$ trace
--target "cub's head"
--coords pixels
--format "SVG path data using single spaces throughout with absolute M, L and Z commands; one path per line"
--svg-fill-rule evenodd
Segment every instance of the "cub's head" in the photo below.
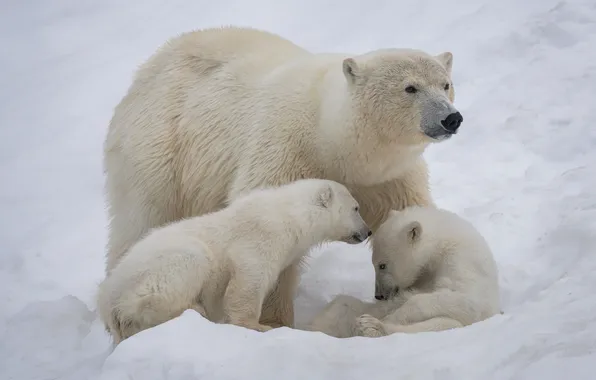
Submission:
M 452 53 L 447 52 L 434 56 L 412 49 L 385 49 L 371 52 L 343 60 L 343 69 L 356 111 L 374 127 L 378 138 L 382 141 L 397 142 L 401 145 L 417 145 L 445 140 L 455 134 L 463 121 L 461 113 L 453 106 L 454 90 L 451 75 L 453 59 Z
M 402 211 L 392 211 L 389 217 L 379 228 L 373 240 L 373 248 L 372 261 L 375 271 L 375 299 L 380 300 L 386 300 L 395 296 L 400 290 L 404 290 L 414 285 L 428 261 L 423 260 L 431 255 L 427 254 L 436 247 L 434 233 L 430 231 L 429 224 L 425 222 L 426 218 L 424 208 L 413 207 Z
M 327 180 L 316 180 L 318 188 L 315 194 L 314 205 L 318 208 L 317 217 L 321 219 L 315 221 L 316 225 L 320 225 L 330 240 L 341 241 L 351 244 L 357 244 L 362 242 L 368 238 L 372 233 L 359 212 L 359 205 L 346 187 L 338 182 Z

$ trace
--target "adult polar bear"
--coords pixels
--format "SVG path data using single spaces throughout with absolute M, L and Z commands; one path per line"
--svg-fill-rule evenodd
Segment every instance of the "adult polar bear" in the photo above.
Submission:
M 433 205 L 428 186 L 428 173 L 422 154 L 429 143 L 445 140 L 457 131 L 463 116 L 453 107 L 454 93 L 451 81 L 452 55 L 449 51 L 436 56 L 410 49 L 385 49 L 351 57 L 343 54 L 312 54 L 280 36 L 249 28 L 224 27 L 186 33 L 170 40 L 139 68 L 128 92 L 115 109 L 104 146 L 104 163 L 110 223 L 106 275 L 111 271 L 130 247 L 151 229 L 169 222 L 218 210 L 240 194 L 263 185 L 276 186 L 303 178 L 321 178 L 335 180 L 347 186 L 360 204 L 363 218 L 373 231 L 385 220 L 390 210 L 412 205 Z M 294 325 L 293 300 L 298 281 L 300 263 L 296 262 L 283 272 L 263 306 L 261 323 L 275 327 Z

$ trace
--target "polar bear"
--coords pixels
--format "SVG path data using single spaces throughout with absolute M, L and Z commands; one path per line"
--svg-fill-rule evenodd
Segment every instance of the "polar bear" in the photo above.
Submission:
M 365 302 L 348 295 L 337 296 L 310 324 L 307 329 L 313 331 L 320 331 L 332 336 L 343 338 L 358 335 L 372 337 L 388 335 L 396 332 L 411 333 L 430 331 L 437 331 L 465 326 L 484 320 L 500 312 L 500 296 L 498 280 L 498 269 L 489 246 L 483 237 L 472 224 L 453 212 L 433 207 L 412 206 L 400 211 L 392 211 L 390 216 L 374 234 L 372 261 L 376 272 L 375 293 L 376 302 Z
M 262 304 L 267 294 L 284 268 L 304 255 L 312 246 L 328 241 L 342 241 L 355 244 L 365 241 L 372 233 L 360 215 L 358 203 L 344 186 L 334 181 L 318 179 L 305 179 L 277 187 L 258 189 L 239 197 L 226 208 L 212 213 L 176 222 L 154 229 L 131 248 L 129 252 L 100 285 L 98 293 L 98 311 L 108 330 L 113 336 L 115 344 L 140 331 L 157 325 L 180 315 L 184 310 L 192 308 L 214 322 L 230 323 L 259 331 L 268 331 L 271 327 L 259 323 Z
M 345 184 L 360 203 L 363 217 L 373 231 L 384 221 L 390 210 L 412 205 L 433 205 L 429 190 L 427 167 L 422 155 L 429 144 L 446 140 L 457 132 L 463 118 L 453 105 L 454 89 L 451 77 L 453 57 L 449 51 L 435 56 L 413 49 L 382 49 L 358 55 L 340 54 L 314 54 L 275 34 L 248 28 L 224 27 L 189 32 L 170 40 L 139 68 L 127 93 L 115 109 L 104 144 L 104 164 L 109 222 L 106 275 L 114 268 L 128 249 L 150 229 L 177 220 L 216 211 L 246 191 L 263 186 L 278 186 L 301 178 L 325 178 Z M 293 303 L 301 263 L 296 261 L 286 269 L 264 304 L 263 323 L 276 327 L 294 325 Z

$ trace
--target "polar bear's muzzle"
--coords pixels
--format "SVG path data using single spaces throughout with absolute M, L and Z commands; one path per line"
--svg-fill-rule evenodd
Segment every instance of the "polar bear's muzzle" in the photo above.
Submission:
M 372 231 L 366 226 L 360 230 L 356 232 L 353 233 L 350 238 L 350 242 L 357 244 L 362 242 L 366 240 L 368 237 L 372 235 Z
M 433 139 L 438 140 L 443 140 L 448 138 L 457 133 L 463 121 L 463 116 L 446 98 L 441 97 L 435 98 L 430 97 L 423 103 L 421 115 L 421 129 L 424 134 Z
M 375 299 L 380 300 L 388 300 L 394 297 L 399 293 L 399 287 L 395 286 L 385 286 L 385 284 L 379 284 L 379 282 L 376 282 L 375 287 Z

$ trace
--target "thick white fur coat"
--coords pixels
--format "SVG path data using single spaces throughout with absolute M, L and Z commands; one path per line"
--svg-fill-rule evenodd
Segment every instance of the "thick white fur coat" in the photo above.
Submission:
M 107 276 L 135 242 L 151 229 L 175 221 L 219 210 L 243 193 L 262 186 L 276 186 L 304 178 L 326 178 L 346 184 L 361 205 L 362 215 L 373 231 L 384 221 L 391 209 L 400 209 L 406 206 L 431 204 L 426 164 L 421 154 L 429 143 L 446 140 L 448 133 L 431 139 L 428 134 L 443 131 L 440 122 L 453 107 L 454 92 L 450 77 L 453 57 L 449 52 L 434 56 L 416 50 L 387 49 L 356 56 L 345 54 L 314 54 L 277 35 L 253 29 L 226 27 L 190 32 L 171 39 L 139 68 L 127 93 L 115 109 L 104 145 L 107 201 L 110 220 L 106 272 Z M 293 326 L 293 299 L 298 280 L 298 265 L 292 265 L 285 270 L 264 304 L 263 322 L 272 326 Z M 414 95 L 403 90 L 411 83 L 420 90 Z
M 264 332 L 272 327 L 259 324 L 262 303 L 283 270 L 303 256 L 313 245 L 336 240 L 357 243 L 366 239 L 370 231 L 360 216 L 357 203 L 344 186 L 333 181 L 309 179 L 274 188 L 255 190 L 237 199 L 228 207 L 216 212 L 180 221 L 154 229 L 133 246 L 127 254 L 100 285 L 97 300 L 99 314 L 116 344 L 138 332 L 172 319 L 187 309 L 194 309 L 213 322 L 230 323 Z
M 466 326 L 486 319 L 500 312 L 500 297 L 497 266 L 487 242 L 469 222 L 449 211 L 428 207 L 411 207 L 399 212 L 393 212 L 377 232 L 373 244 L 373 263 L 376 275 L 376 296 L 386 299 L 374 302 L 365 302 L 348 295 L 340 295 L 330 302 L 322 312 L 311 321 L 307 329 L 342 338 L 356 336 L 376 337 L 400 332 L 411 333 L 442 330 Z

